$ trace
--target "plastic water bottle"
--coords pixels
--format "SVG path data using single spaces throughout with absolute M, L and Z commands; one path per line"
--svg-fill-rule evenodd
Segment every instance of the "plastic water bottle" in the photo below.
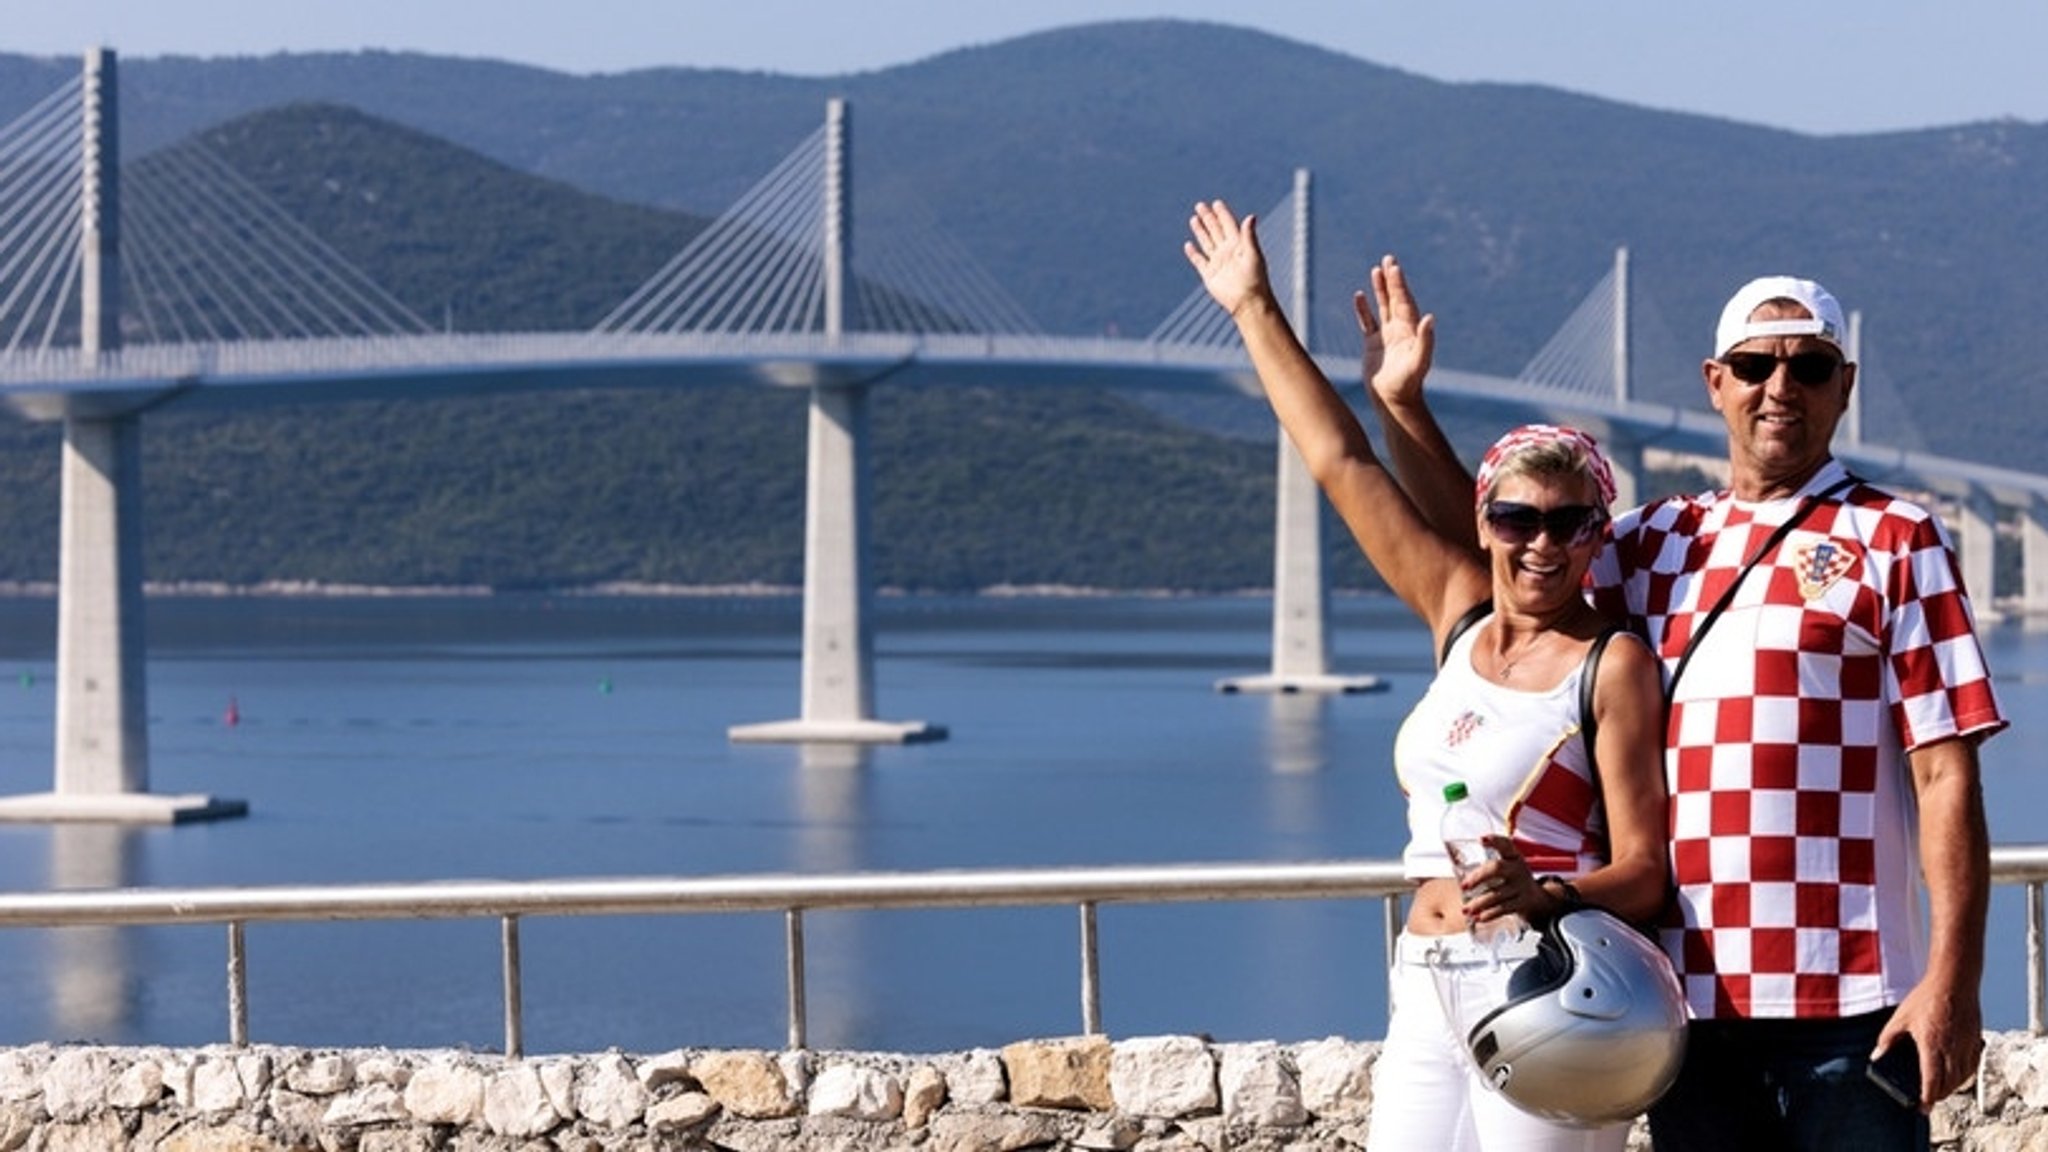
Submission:
M 1484 842 L 1484 837 L 1498 832 L 1482 808 L 1470 798 L 1465 783 L 1453 781 L 1443 788 L 1445 807 L 1440 826 L 1441 835 L 1455 873 L 1461 883 L 1473 871 L 1485 863 L 1498 858 L 1498 853 Z M 1488 921 L 1471 921 L 1469 928 L 1475 943 L 1490 946 L 1518 939 L 1526 926 L 1520 916 L 1511 914 Z

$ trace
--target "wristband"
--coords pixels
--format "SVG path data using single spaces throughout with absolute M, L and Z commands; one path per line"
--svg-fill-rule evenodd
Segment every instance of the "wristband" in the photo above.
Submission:
M 1561 876 L 1553 874 L 1547 874 L 1537 878 L 1536 882 L 1539 887 L 1555 884 L 1561 893 L 1562 905 L 1559 915 L 1581 908 L 1585 903 L 1576 886 Z

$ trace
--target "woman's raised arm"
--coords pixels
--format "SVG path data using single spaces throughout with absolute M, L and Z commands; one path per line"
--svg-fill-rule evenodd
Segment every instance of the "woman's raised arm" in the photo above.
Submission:
M 1211 295 L 1233 318 L 1274 412 L 1322 490 L 1382 578 L 1439 635 L 1457 615 L 1489 594 L 1490 576 L 1478 553 L 1456 544 L 1432 530 L 1373 451 L 1362 424 L 1297 339 L 1272 291 L 1253 216 L 1239 220 L 1223 201 L 1198 202 L 1190 222 L 1192 238 L 1183 249 Z

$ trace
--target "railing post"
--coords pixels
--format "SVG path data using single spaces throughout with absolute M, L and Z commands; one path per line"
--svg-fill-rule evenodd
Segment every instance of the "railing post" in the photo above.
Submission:
M 807 1047 L 807 1011 L 805 981 L 805 961 L 802 910 L 791 907 L 786 913 L 788 988 L 788 1044 L 791 1051 L 802 1050 Z
M 2044 1014 L 2048 1014 L 2048 956 L 2044 956 L 2044 926 L 2043 885 L 2040 881 L 2027 882 L 2027 956 L 2028 978 L 2029 1028 L 2031 1035 L 2040 1036 L 2044 1034 Z
M 1097 932 L 1097 905 L 1093 902 L 1083 902 L 1079 905 L 1080 917 L 1081 1000 L 1083 1033 L 1087 1035 L 1102 1034 L 1099 977 L 1099 950 Z
M 230 1042 L 233 1047 L 244 1048 L 249 1044 L 247 1011 L 245 933 L 244 922 L 237 920 L 228 923 L 228 997 Z
M 504 1050 L 507 1058 L 520 1058 L 523 1054 L 522 978 L 518 916 L 509 914 L 502 917 L 501 924 L 504 1010 Z

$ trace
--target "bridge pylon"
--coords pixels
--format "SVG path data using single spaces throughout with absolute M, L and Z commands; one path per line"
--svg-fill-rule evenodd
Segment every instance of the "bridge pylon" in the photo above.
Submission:
M 1226 678 L 1216 683 L 1219 692 L 1320 693 L 1358 693 L 1386 688 L 1382 678 L 1362 674 L 1346 675 L 1332 672 L 1327 580 L 1324 551 L 1328 512 L 1323 496 L 1296 447 L 1282 431 L 1277 434 L 1276 513 L 1271 670 L 1266 674 Z M 1311 178 L 1307 169 L 1296 169 L 1294 180 L 1289 316 L 1303 347 L 1311 346 L 1313 300 L 1311 270 Z
M 867 385 L 819 383 L 812 386 L 808 438 L 801 706 L 798 719 L 733 726 L 727 733 L 734 742 L 908 743 L 945 739 L 947 729 L 924 721 L 890 722 L 873 717 L 873 643 L 869 620 L 873 594 L 867 547 L 869 495 Z M 828 103 L 823 224 L 824 327 L 827 340 L 837 342 L 844 333 L 851 246 L 849 118 L 843 99 Z
M 176 823 L 246 814 L 245 803 L 197 795 L 164 795 L 149 792 L 141 533 L 140 416 L 130 413 L 101 417 L 67 416 L 62 451 L 54 784 L 50 793 L 0 797 L 0 820 L 38 822 Z M 119 165 L 116 60 L 113 51 L 96 47 L 84 59 L 80 355 L 89 365 L 120 346 Z

